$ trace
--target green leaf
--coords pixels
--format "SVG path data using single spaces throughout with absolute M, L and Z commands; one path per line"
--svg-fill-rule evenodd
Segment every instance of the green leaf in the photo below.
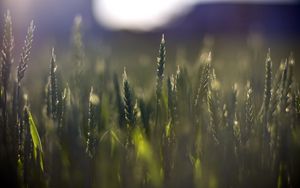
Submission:
M 116 144 L 122 145 L 116 133 L 112 130 L 109 131 L 111 136 L 110 135 L 111 143 L 111 156 L 112 156 L 115 150 Z
M 154 185 L 156 187 L 160 187 L 162 183 L 162 173 L 160 173 L 160 167 L 155 158 L 151 144 L 148 141 L 143 133 L 140 129 L 141 128 L 135 128 L 132 134 L 133 134 L 133 139 L 135 147 L 136 147 L 137 157 L 139 159 L 142 161 L 144 161 L 149 171 L 149 178 Z
M 107 135 L 110 142 L 111 146 L 111 156 L 113 155 L 115 148 L 117 145 L 122 146 L 122 144 L 120 140 L 115 131 L 111 130 L 106 130 L 108 131 L 104 132 L 100 139 L 100 143 L 103 142 L 103 141 Z
M 31 114 L 29 110 L 28 111 L 29 120 L 30 128 L 30 132 L 32 139 L 34 147 L 34 155 L 35 161 L 37 158 L 37 154 L 39 154 L 39 160 L 40 166 L 43 172 L 44 168 L 43 167 L 43 151 L 41 142 L 39 134 L 36 127 L 35 123 Z
M 167 125 L 165 127 L 165 133 L 167 138 L 170 138 L 171 134 L 171 121 L 169 121 Z
M 116 141 L 121 144 L 121 143 L 116 133 L 112 130 L 111 129 L 111 134 L 113 139 Z

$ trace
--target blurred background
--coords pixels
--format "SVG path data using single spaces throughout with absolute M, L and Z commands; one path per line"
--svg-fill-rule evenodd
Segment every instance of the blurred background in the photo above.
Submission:
M 122 72 L 123 66 L 127 66 L 129 73 L 134 72 L 138 76 L 139 72 L 148 71 L 150 76 L 155 68 L 156 58 L 161 34 L 165 33 L 167 44 L 167 69 L 175 70 L 177 64 L 194 64 L 198 60 L 201 53 L 212 50 L 213 62 L 221 79 L 226 78 L 223 82 L 233 83 L 237 76 L 248 77 L 244 74 L 258 65 L 257 74 L 253 74 L 253 78 L 244 78 L 255 81 L 256 76 L 263 77 L 264 61 L 268 49 L 270 47 L 275 67 L 292 52 L 297 62 L 300 55 L 300 4 L 295 0 L 180 0 L 154 0 L 148 1 L 142 0 L 16 0 L 0 0 L 0 15 L 4 14 L 5 10 L 10 9 L 13 17 L 16 46 L 15 53 L 19 54 L 21 44 L 26 33 L 27 26 L 32 19 L 37 26 L 33 51 L 32 64 L 36 65 L 34 69 L 47 69 L 50 56 L 50 50 L 54 45 L 59 61 L 67 59 L 66 55 L 70 45 L 71 34 L 74 17 L 81 14 L 83 23 L 82 29 L 85 49 L 90 62 L 108 61 Z M 147 81 L 147 75 L 144 79 L 136 79 L 141 84 Z M 221 73 L 225 68 L 229 70 L 236 70 L 225 74 Z M 298 62 L 295 69 L 299 70 Z M 135 67 L 143 71 L 136 71 Z M 0 20 L 2 28 L 3 19 Z

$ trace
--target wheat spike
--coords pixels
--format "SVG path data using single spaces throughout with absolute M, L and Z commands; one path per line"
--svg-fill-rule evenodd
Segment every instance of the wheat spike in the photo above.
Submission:
M 135 126 L 135 123 L 136 119 L 134 111 L 133 94 L 129 84 L 127 76 L 126 70 L 124 67 L 123 78 L 123 94 L 124 106 L 125 118 L 128 126 L 131 128 Z
M 74 60 L 76 63 L 77 69 L 75 70 L 81 71 L 83 64 L 84 58 L 84 54 L 82 38 L 82 31 L 81 33 L 82 27 L 82 17 L 79 15 L 74 18 L 74 19 L 72 31 L 72 43 Z
M 120 128 L 124 128 L 125 122 L 125 118 L 124 105 L 121 95 L 119 83 L 118 79 L 117 74 L 114 74 L 113 83 L 114 83 L 114 87 L 116 95 L 116 103 L 118 108 L 119 116 L 119 124 Z
M 202 102 L 204 98 L 205 100 L 206 98 L 210 79 L 211 65 L 211 54 L 209 53 L 204 62 L 204 67 L 202 68 L 202 72 L 200 76 L 200 85 L 198 87 L 195 102 L 194 104 L 197 109 Z
M 159 50 L 159 56 L 157 58 L 157 68 L 156 85 L 156 91 L 157 103 L 160 103 L 162 91 L 162 85 L 164 76 L 164 72 L 166 60 L 166 54 L 165 39 L 163 34 L 162 37 Z
M 86 146 L 86 151 L 90 157 L 93 157 L 95 155 L 96 147 L 96 138 L 95 131 L 96 126 L 95 117 L 95 108 L 98 103 L 99 103 L 99 99 L 97 95 L 94 94 L 93 87 L 91 87 L 89 97 L 89 102 L 88 121 L 88 128 Z
M 244 130 L 240 133 L 243 133 L 242 138 L 242 142 L 244 143 L 249 139 L 252 129 L 252 128 L 254 121 L 254 115 L 253 92 L 250 82 L 248 82 L 246 86 L 246 93 L 245 110 L 245 124 L 242 130 Z
M 58 98 L 58 92 L 57 77 L 56 72 L 57 68 L 56 61 L 56 57 L 54 51 L 54 47 L 52 50 L 52 54 L 50 63 L 50 67 L 49 84 L 49 91 L 48 91 L 50 96 L 51 102 L 50 101 L 51 111 L 52 118 L 57 119 L 58 103 L 59 103 Z
M 266 121 L 268 121 L 267 114 L 268 110 L 269 112 L 269 107 L 271 96 L 272 77 L 272 63 L 270 55 L 270 49 L 267 55 L 265 69 L 265 80 L 264 95 L 264 99 L 263 105 L 264 113 L 263 111 L 265 118 L 266 116 Z
M 33 39 L 33 35 L 36 27 L 35 26 L 33 21 L 32 20 L 28 28 L 26 38 L 24 42 L 24 46 L 23 46 L 21 55 L 21 59 L 17 68 L 17 82 L 20 83 L 24 76 L 24 74 L 28 66 L 28 63 L 31 50 L 32 46 Z
M 14 47 L 14 38 L 12 32 L 12 19 L 10 13 L 10 11 L 7 11 L 4 17 L 4 29 L 3 38 L 1 55 L 2 61 L 2 67 L 1 65 L 2 71 L 1 75 L 2 77 L 2 84 L 4 89 L 4 93 L 8 92 L 6 91 L 8 86 L 11 68 L 11 66 L 13 62 L 12 52 Z

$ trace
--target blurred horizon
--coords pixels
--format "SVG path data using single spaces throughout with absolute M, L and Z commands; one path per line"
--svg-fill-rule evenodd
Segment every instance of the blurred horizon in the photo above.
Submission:
M 300 27 L 299 23 L 300 17 L 300 4 L 295 1 L 254 1 L 256 3 L 231 1 L 207 1 L 193 4 L 188 11 L 173 18 L 163 25 L 152 30 L 120 29 L 110 29 L 98 23 L 93 14 L 92 1 L 76 0 L 72 1 L 68 0 L 23 0 L 33 2 L 25 6 L 18 4 L 19 0 L 10 1 L 10 6 L 3 1 L 0 2 L 0 14 L 4 14 L 5 10 L 10 9 L 13 19 L 16 46 L 23 43 L 23 39 L 26 32 L 27 26 L 32 19 L 37 27 L 35 34 L 35 40 L 33 47 L 34 55 L 38 56 L 42 50 L 48 53 L 53 46 L 57 49 L 58 57 L 65 54 L 70 45 L 70 39 L 74 17 L 81 14 L 83 22 L 83 33 L 84 45 L 89 53 L 92 53 L 114 62 L 125 64 L 132 64 L 132 62 L 138 62 L 142 59 L 149 61 L 154 62 L 157 54 L 157 48 L 162 32 L 166 37 L 168 50 L 167 53 L 167 58 L 170 63 L 176 63 L 176 55 L 178 51 L 185 54 L 188 62 L 195 62 L 199 56 L 199 52 L 208 45 L 213 54 L 218 54 L 218 59 L 224 59 L 230 62 L 236 62 L 237 57 L 252 49 L 260 53 L 259 56 L 264 57 L 268 48 L 271 48 L 272 54 L 276 59 L 285 59 L 292 51 L 296 59 L 300 59 Z M 0 19 L 1 27 L 4 19 Z
M 114 9 L 110 7 L 116 4 L 120 0 L 111 0 L 112 4 L 107 0 L 91 0 L 87 1 L 81 0 L 11 0 L 9 1 L 5 0 L 0 2 L 0 13 L 2 14 L 7 10 L 11 10 L 15 23 L 20 28 L 22 28 L 33 19 L 39 25 L 43 32 L 57 32 L 62 35 L 70 31 L 75 15 L 82 15 L 85 28 L 93 33 L 99 32 L 99 34 L 112 32 L 125 31 L 136 33 L 145 33 L 160 32 L 164 30 L 174 30 L 181 28 L 188 31 L 202 28 L 202 32 L 234 32 L 242 32 L 258 29 L 269 32 L 285 32 L 293 34 L 300 34 L 300 26 L 296 23 L 300 17 L 300 7 L 298 1 L 288 0 L 241 1 L 237 0 L 188 0 L 186 5 L 179 7 L 175 4 L 182 5 L 181 0 L 168 0 L 163 6 L 169 6 L 175 8 L 170 8 L 169 12 L 175 12 L 163 23 L 159 23 L 166 16 L 162 13 L 156 13 L 156 8 L 148 7 L 154 9 L 149 11 L 153 13 L 143 20 L 143 15 L 149 13 L 138 11 L 132 14 L 128 13 L 129 7 L 137 0 L 129 0 L 130 4 L 124 4 L 124 11 L 118 13 L 114 13 L 115 10 L 121 9 L 121 6 Z M 122 16 L 125 17 L 121 26 L 116 26 L 109 25 L 109 21 L 114 22 Z M 133 8 L 145 8 L 142 2 L 140 5 L 133 6 Z M 106 19 L 107 24 L 99 21 L 99 19 Z M 140 20 L 136 20 L 133 16 L 138 17 L 135 15 L 140 15 Z M 154 27 L 149 26 L 146 24 L 153 24 L 159 22 Z M 102 10 L 107 11 L 102 14 L 98 13 Z M 156 14 L 160 15 L 160 19 L 156 19 Z M 160 3 L 155 0 L 154 5 Z M 103 9 L 107 6 L 108 11 Z M 144 24 L 145 30 L 141 28 Z M 109 18 L 114 16 L 119 18 Z M 101 5 L 105 3 L 109 5 Z M 146 23 L 150 21 L 154 23 Z M 97 17 L 102 16 L 102 18 Z

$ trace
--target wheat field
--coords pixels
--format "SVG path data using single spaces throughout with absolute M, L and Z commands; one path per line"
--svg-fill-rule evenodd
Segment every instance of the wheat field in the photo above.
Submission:
M 229 86 L 219 79 L 213 64 L 215 52 L 203 51 L 198 61 L 191 65 L 183 62 L 177 66 L 168 62 L 168 36 L 162 35 L 161 39 L 157 38 L 157 57 L 152 57 L 154 69 L 150 70 L 152 83 L 141 83 L 145 89 L 141 91 L 137 78 L 143 79 L 143 70 L 121 67 L 122 72 L 110 66 L 109 62 L 100 64 L 96 72 L 89 61 L 89 54 L 85 47 L 82 32 L 82 20 L 78 17 L 74 19 L 71 40 L 70 57 L 72 64 L 63 66 L 63 58 L 56 55 L 55 45 L 43 60 L 48 63 L 48 69 L 34 75 L 39 76 L 25 82 L 29 70 L 34 68 L 31 63 L 36 26 L 33 21 L 29 25 L 23 46 L 15 45 L 14 41 L 12 17 L 8 10 L 1 21 L 3 25 L 0 64 L 0 182 L 3 187 L 129 187 L 206 187 L 211 188 L 226 187 L 299 187 L 300 161 L 300 97 L 295 58 L 291 54 L 278 65 L 273 64 L 272 49 L 265 49 L 264 61 L 259 64 L 264 73 L 258 83 L 250 80 L 255 75 L 253 71 L 248 71 L 249 78 L 242 85 L 238 80 Z M 21 55 L 14 57 L 14 49 L 20 49 Z M 166 72 L 167 66 L 172 72 Z M 41 87 L 33 87 L 39 83 Z

